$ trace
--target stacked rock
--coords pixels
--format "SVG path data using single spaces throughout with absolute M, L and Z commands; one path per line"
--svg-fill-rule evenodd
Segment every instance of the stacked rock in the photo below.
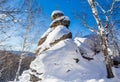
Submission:
M 60 41 L 68 38 L 72 38 L 72 34 L 68 29 L 69 24 L 70 26 L 70 21 L 68 17 L 63 15 L 65 14 L 61 11 L 57 10 L 55 10 L 51 15 L 52 23 L 50 24 L 50 28 L 45 32 L 41 38 L 38 43 L 38 47 L 36 52 L 36 56 L 37 55 L 43 52 L 44 51 L 48 50 L 51 46 L 53 46 Z
M 58 11 L 53 11 L 52 16 L 51 14 L 52 22 L 50 25 L 50 28 L 55 27 L 57 27 L 59 25 L 63 25 L 67 27 L 69 26 L 70 22 L 69 18 L 66 16 L 64 16 L 64 13 L 60 11 L 56 10 Z

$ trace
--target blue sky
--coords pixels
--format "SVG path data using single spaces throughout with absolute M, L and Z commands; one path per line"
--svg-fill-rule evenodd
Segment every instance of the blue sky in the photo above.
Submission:
M 89 7 L 88 3 L 86 2 L 88 1 L 85 1 L 81 3 L 81 0 L 63 0 L 65 1 L 61 0 L 39 0 L 38 2 L 39 4 L 42 8 L 43 12 L 47 15 L 48 19 L 48 22 L 46 22 L 49 28 L 49 25 L 51 21 L 50 19 L 51 15 L 52 12 L 57 9 L 58 10 L 59 10 L 63 11 L 65 15 L 69 17 L 71 21 L 70 27 L 69 27 L 73 34 L 73 37 L 80 31 L 84 33 L 84 35 L 86 35 L 90 33 L 90 31 L 81 25 L 79 20 L 76 19 L 74 15 L 76 11 L 77 12 L 81 12 L 87 9 L 87 7 Z

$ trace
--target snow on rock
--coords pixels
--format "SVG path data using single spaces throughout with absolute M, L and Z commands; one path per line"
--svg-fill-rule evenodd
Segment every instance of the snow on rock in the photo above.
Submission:
M 50 48 L 50 49 L 45 52 L 45 54 L 41 54 L 42 58 L 43 56 L 42 60 L 43 64 L 44 62 L 44 66 L 39 64 L 40 65 L 39 67 L 44 69 L 46 71 L 41 72 L 44 73 L 44 76 L 52 75 L 53 76 L 57 76 L 61 78 L 64 78 L 61 76 L 65 75 L 63 76 L 67 76 L 67 72 L 71 71 L 72 70 L 72 66 L 76 64 L 69 63 L 71 62 L 75 63 L 77 62 L 73 59 L 77 59 L 78 57 L 78 53 L 76 52 L 77 48 L 76 50 L 77 47 L 76 46 L 71 39 L 68 39 L 61 41 L 54 46 Z M 35 68 L 33 67 L 35 66 L 31 67 L 31 68 Z M 39 68 L 38 71 L 40 70 Z M 39 58 L 38 60 L 40 60 Z M 77 55 L 74 55 L 75 54 Z
M 51 29 L 52 27 L 56 27 L 58 25 L 63 25 L 68 27 L 70 22 L 70 21 L 69 17 L 65 16 L 60 16 L 62 17 L 57 18 L 51 22 L 53 23 L 50 24 Z
M 62 12 L 63 11 L 56 10 L 55 12 L 54 10 L 51 16 L 52 18 L 52 23 L 50 24 L 50 28 L 54 28 L 58 26 L 59 25 L 63 25 L 67 27 L 69 26 L 70 22 L 70 21 L 69 17 L 65 16 L 64 15 Z
M 45 46 L 49 46 L 50 44 L 51 43 L 56 41 L 54 40 L 60 39 L 62 36 L 67 34 L 71 32 L 64 26 L 60 25 L 58 26 L 50 33 L 49 34 L 46 39 L 46 40 L 43 45 Z
M 95 34 L 91 34 L 83 37 L 76 37 L 74 40 L 74 41 L 77 45 L 82 55 L 86 57 L 93 58 L 93 56 L 100 52 L 101 50 L 100 42 L 99 38 L 100 37 Z
M 45 50 L 46 49 L 50 48 L 52 45 L 53 44 L 61 39 L 62 41 L 62 37 L 69 34 L 70 33 L 72 33 L 64 26 L 60 25 L 56 27 L 53 31 L 49 33 L 46 39 L 42 45 L 38 46 L 38 49 L 40 49 L 39 53 L 40 52 L 41 52 Z M 69 36 L 67 37 L 65 38 L 69 38 Z M 70 36 L 70 37 L 71 37 L 72 36 Z M 64 39 L 64 38 L 63 37 L 63 39 Z
M 75 42 L 79 48 L 79 52 L 80 51 L 82 55 L 92 58 L 95 54 L 95 51 L 93 50 L 96 50 L 92 48 L 95 48 L 94 42 L 92 40 L 85 38 L 76 37 L 75 40 Z
M 77 70 L 73 69 L 73 65 L 76 69 L 77 67 L 76 59 L 80 57 L 78 56 L 80 56 L 78 52 L 77 52 L 78 50 L 74 42 L 70 39 L 66 39 L 66 40 L 61 41 L 54 46 L 52 47 L 44 53 L 37 56 L 37 58 L 31 63 L 30 67 L 30 71 L 29 73 L 35 76 L 40 79 L 45 80 L 44 77 L 45 78 L 51 79 L 49 77 L 49 76 L 56 77 L 62 79 L 66 79 L 64 78 L 68 77 L 70 71 L 73 70 L 73 72 Z M 23 78 L 24 80 L 24 77 L 28 76 L 27 74 L 23 74 L 21 78 L 21 79 Z M 78 61 L 80 60 L 79 58 Z M 45 82 L 47 81 L 43 81 Z
M 64 16 L 64 13 L 63 12 L 59 10 L 56 10 L 52 12 L 51 16 L 52 20 L 53 20 L 61 16 Z
M 42 38 L 46 36 L 55 29 L 51 28 L 50 28 L 40 37 Z
M 65 14 L 63 12 L 59 10 L 56 10 L 52 12 L 51 17 L 56 14 L 60 14 L 58 13 Z

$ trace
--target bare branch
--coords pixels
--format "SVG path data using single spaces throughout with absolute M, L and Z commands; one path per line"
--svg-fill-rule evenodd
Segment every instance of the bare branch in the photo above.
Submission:
M 96 32 L 94 33 L 99 34 L 99 32 L 93 28 L 89 26 L 86 22 L 87 21 L 82 20 L 83 23 L 85 27 L 89 29 L 91 32 Z
M 94 33 L 99 34 L 99 32 L 95 29 L 87 24 L 87 23 L 84 16 L 81 17 L 77 14 L 75 14 L 75 16 L 78 20 L 82 22 L 82 24 L 92 32 L 96 32 Z
M 105 27 L 106 29 L 109 23 L 110 18 L 112 15 L 115 3 L 116 3 L 116 0 L 113 0 L 111 8 L 108 10 L 110 13 L 110 15 L 108 16 L 106 16 L 106 23 Z
M 100 34 L 103 34 L 104 29 L 101 22 L 99 15 L 98 17 L 98 12 L 96 8 L 95 1 L 96 0 L 88 0 L 89 3 L 91 7 L 92 11 L 93 14 L 95 19 L 98 26 L 98 28 L 100 32 Z
M 95 1 L 95 4 L 100 8 L 102 12 L 106 15 L 106 11 L 99 3 Z

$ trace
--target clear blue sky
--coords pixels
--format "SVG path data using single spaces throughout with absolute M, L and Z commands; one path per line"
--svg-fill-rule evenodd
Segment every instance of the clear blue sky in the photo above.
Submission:
M 82 0 L 84 1 L 82 3 L 81 0 L 39 0 L 38 2 L 41 7 L 42 7 L 42 11 L 47 15 L 48 20 L 47 25 L 49 25 L 51 21 L 50 19 L 52 11 L 57 10 L 55 9 L 63 11 L 65 15 L 69 17 L 71 21 L 70 27 L 69 27 L 73 34 L 73 37 L 80 31 L 84 33 L 84 35 L 89 34 L 90 31 L 84 27 L 79 23 L 81 22 L 77 20 L 74 16 L 75 12 L 82 12 L 86 10 L 87 10 L 87 9 L 89 6 L 87 2 L 87 1 Z

